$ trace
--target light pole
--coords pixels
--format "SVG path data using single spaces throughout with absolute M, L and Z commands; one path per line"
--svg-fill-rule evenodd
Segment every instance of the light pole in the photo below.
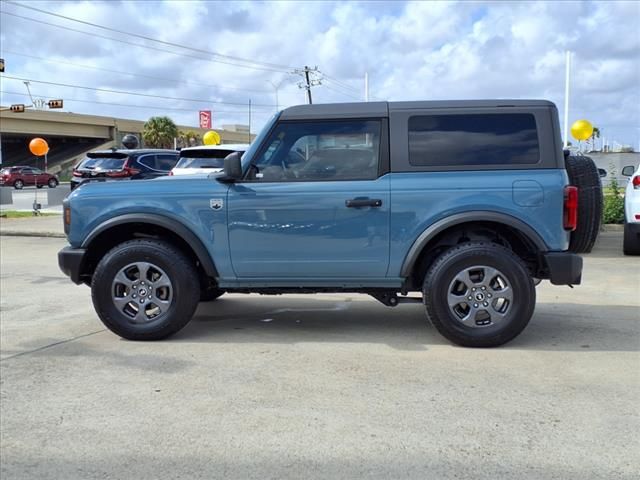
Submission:
M 274 89 L 275 93 L 276 111 L 279 111 L 279 104 L 278 91 L 280 87 L 283 84 L 284 80 L 283 80 L 277 84 L 273 82 L 270 80 L 268 80 L 268 83 L 271 84 Z

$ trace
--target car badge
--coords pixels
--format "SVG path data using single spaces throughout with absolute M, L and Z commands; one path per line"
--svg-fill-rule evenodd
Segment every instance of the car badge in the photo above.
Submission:
M 223 206 L 223 200 L 221 199 L 210 199 L 210 208 L 214 210 L 220 210 Z

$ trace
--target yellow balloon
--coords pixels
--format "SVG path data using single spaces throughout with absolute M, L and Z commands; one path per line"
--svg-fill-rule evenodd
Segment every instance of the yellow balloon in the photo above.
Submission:
M 218 133 L 216 131 L 210 130 L 205 133 L 203 137 L 203 141 L 204 145 L 216 145 L 220 144 L 220 137 Z
M 592 124 L 588 121 L 583 119 L 575 122 L 571 127 L 571 133 L 573 137 L 577 140 L 586 140 L 592 136 L 594 128 Z

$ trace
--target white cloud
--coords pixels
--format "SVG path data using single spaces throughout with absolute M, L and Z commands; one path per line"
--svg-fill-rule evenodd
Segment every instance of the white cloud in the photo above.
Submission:
M 318 65 L 320 70 L 352 88 L 326 80 L 326 85 L 312 89 L 316 102 L 351 101 L 363 95 L 363 73 L 369 72 L 372 95 L 389 100 L 484 98 L 548 98 L 562 108 L 564 85 L 564 51 L 574 51 L 571 119 L 588 118 L 610 135 L 637 146 L 640 129 L 640 3 L 636 2 L 406 2 L 55 2 L 31 4 L 43 9 L 159 39 L 230 55 L 293 67 Z M 283 73 L 255 70 L 148 50 L 2 15 L 1 49 L 11 75 L 58 82 L 133 91 L 168 97 L 197 98 L 235 103 L 275 104 L 274 90 L 269 82 L 284 83 L 279 92 L 280 106 L 304 102 L 304 92 L 296 87 L 297 78 Z M 216 123 L 247 122 L 247 108 L 241 106 L 142 98 L 32 84 L 40 95 L 192 109 L 188 112 L 116 107 L 66 102 L 74 111 L 144 119 L 151 115 L 167 113 L 180 123 L 196 125 L 198 108 L 213 108 Z M 6 11 L 103 35 L 124 38 L 134 43 L 153 44 L 4 4 Z M 40 62 L 3 51 L 23 53 L 139 74 L 144 78 Z M 264 123 L 275 107 L 255 107 L 254 125 Z M 21 82 L 2 80 L 2 91 L 23 91 Z M 2 93 L 4 104 L 20 98 Z M 161 77 L 176 81 L 146 78 Z

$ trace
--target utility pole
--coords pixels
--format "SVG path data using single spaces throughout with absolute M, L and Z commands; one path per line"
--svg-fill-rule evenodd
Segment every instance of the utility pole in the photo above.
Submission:
M 569 140 L 569 106 L 570 84 L 571 58 L 571 52 L 567 49 L 566 54 L 565 86 L 564 113 L 564 143 L 563 148 L 567 149 Z
M 249 99 L 249 104 L 248 102 L 249 109 L 248 114 L 248 135 L 249 139 L 248 143 L 251 143 L 251 103 L 251 99 Z
M 364 82 L 365 90 L 365 102 L 369 102 L 369 83 L 368 72 L 365 72 Z
M 306 89 L 306 93 L 308 104 L 312 104 L 311 87 L 316 86 L 321 84 L 321 79 L 316 79 L 311 77 L 318 74 L 318 68 L 317 66 L 312 69 L 306 65 L 303 70 L 297 69 L 292 73 L 297 74 L 302 76 L 305 81 L 298 83 L 298 87 Z

